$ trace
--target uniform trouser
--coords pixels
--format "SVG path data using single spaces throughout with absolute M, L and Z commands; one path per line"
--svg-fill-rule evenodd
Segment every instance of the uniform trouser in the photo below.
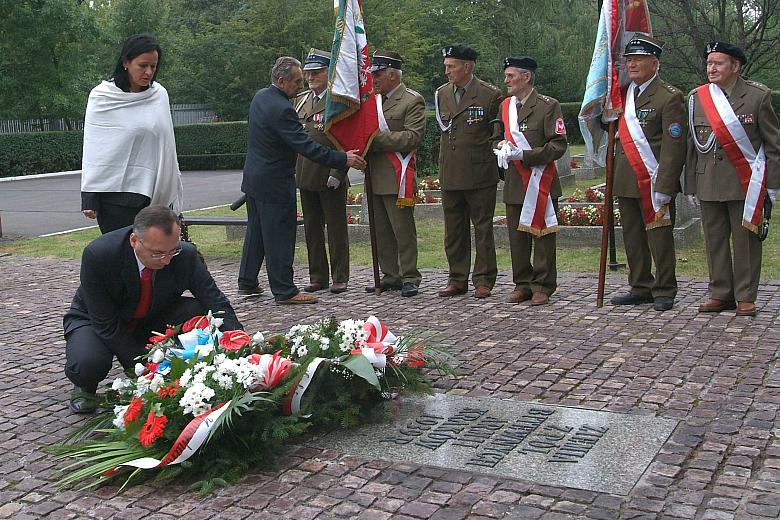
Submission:
M 131 342 L 121 342 L 122 349 L 118 349 L 117 342 L 103 340 L 95 332 L 92 326 L 88 323 L 66 333 L 66 357 L 65 374 L 75 385 L 88 392 L 95 393 L 100 382 L 105 379 L 112 367 L 113 360 L 115 356 L 124 369 L 132 369 L 137 361 L 136 358 L 146 352 L 145 346 L 153 331 L 164 332 L 167 324 L 179 324 L 194 316 L 205 314 L 205 310 L 196 299 L 189 297 L 181 297 L 177 303 L 158 313 L 150 320 L 141 322 L 131 335 Z
M 709 297 L 724 301 L 739 301 L 752 302 L 756 301 L 761 268 L 762 252 L 762 244 L 757 235 L 742 226 L 743 200 L 721 202 L 701 201 L 701 213 L 710 278 L 709 287 Z M 733 261 L 732 254 L 729 238 L 733 247 Z
M 496 256 L 493 229 L 493 220 L 496 202 L 496 186 L 471 190 L 442 190 L 442 201 L 445 223 L 445 251 L 449 266 L 449 283 L 461 289 L 466 289 L 471 260 L 471 246 L 470 221 L 474 227 L 476 255 L 472 275 L 472 282 L 475 287 L 484 286 L 493 289 L 497 275 Z
M 238 285 L 243 288 L 251 288 L 257 285 L 259 271 L 263 261 L 265 260 L 270 289 L 276 301 L 286 300 L 298 294 L 299 290 L 293 281 L 293 265 L 297 223 L 295 197 L 291 203 L 272 203 L 261 201 L 247 195 L 247 206 L 248 220 L 239 272 Z
M 373 195 L 374 220 L 377 239 L 378 261 L 383 274 L 382 282 L 393 285 L 397 285 L 407 282 L 419 286 L 422 276 L 417 267 L 418 250 L 417 245 L 417 236 L 413 207 L 397 207 L 395 203 L 398 199 L 397 195 Z
M 629 269 L 628 280 L 631 287 L 631 294 L 644 297 L 675 297 L 677 292 L 677 282 L 675 272 L 676 258 L 673 234 L 675 211 L 674 200 L 669 205 L 672 225 L 646 229 L 642 211 L 641 198 L 618 197 L 624 243 Z M 657 269 L 654 277 L 652 272 L 653 262 Z
M 556 232 L 537 237 L 530 233 L 517 230 L 522 209 L 522 204 L 506 204 L 506 213 L 512 265 L 512 272 L 515 289 L 528 293 L 540 292 L 549 296 L 553 294 L 557 287 L 556 244 Z M 530 261 L 533 249 L 533 263 Z
M 303 211 L 305 234 L 308 256 L 310 282 L 329 286 L 329 271 L 334 283 L 346 283 L 349 279 L 349 251 L 348 228 L 346 216 L 346 201 L 347 183 L 343 181 L 338 189 L 327 189 L 322 191 L 300 190 L 301 203 Z M 325 244 L 325 229 L 327 225 L 327 233 L 328 251 L 330 255 L 330 271 L 328 263 L 328 257 Z

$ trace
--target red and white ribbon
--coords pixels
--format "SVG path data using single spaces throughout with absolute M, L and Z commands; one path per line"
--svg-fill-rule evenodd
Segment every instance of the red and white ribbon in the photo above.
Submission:
M 718 142 L 735 168 L 745 193 L 742 226 L 757 234 L 764 206 L 766 175 L 765 167 L 766 159 L 763 142 L 757 153 L 722 89 L 713 83 L 697 87 L 697 93 L 706 117 Z
M 413 151 L 405 156 L 398 152 L 388 151 L 384 153 L 392 165 L 396 174 L 396 178 L 398 186 L 398 198 L 397 205 L 401 207 L 411 207 L 415 205 L 416 153 Z M 380 131 L 390 131 L 383 112 L 382 105 L 382 95 L 375 96 L 377 108 L 379 127 Z
M 618 131 L 621 143 L 637 180 L 640 193 L 644 223 L 648 229 L 671 224 L 671 219 L 668 202 L 663 201 L 655 189 L 659 167 L 659 163 L 653 153 L 648 140 L 643 131 L 636 116 L 634 97 L 634 92 L 636 85 L 632 82 L 628 88 L 624 115 L 618 123 Z
M 528 232 L 536 236 L 557 232 L 558 228 L 558 222 L 551 196 L 550 191 L 557 169 L 554 161 L 544 166 L 534 166 L 529 168 L 518 160 L 512 160 L 513 164 L 520 174 L 525 190 L 525 195 L 520 216 L 518 230 Z M 502 101 L 502 118 L 505 130 L 504 137 L 518 148 L 524 151 L 531 150 L 531 146 L 519 127 L 517 104 L 517 98 L 513 96 Z
M 292 388 L 290 393 L 283 403 L 283 410 L 286 415 L 297 415 L 300 411 L 301 399 L 311 383 L 318 368 L 322 362 L 327 361 L 325 358 L 315 358 L 307 367 L 306 371 L 296 385 Z
M 217 420 L 228 408 L 225 402 L 192 419 L 182 431 L 167 454 L 160 460 L 150 457 L 143 457 L 119 465 L 116 469 L 123 466 L 133 467 L 143 469 L 154 469 L 183 462 L 191 458 L 204 443 Z

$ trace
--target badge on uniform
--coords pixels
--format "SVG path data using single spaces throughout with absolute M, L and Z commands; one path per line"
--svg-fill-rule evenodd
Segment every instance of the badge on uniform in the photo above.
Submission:
M 528 116 L 521 121 L 519 123 L 519 128 L 518 126 L 519 131 L 524 132 L 528 129 Z
M 566 135 L 566 127 L 563 118 L 558 118 L 556 121 L 555 129 L 555 133 L 558 135 Z
M 478 106 L 472 106 L 467 109 L 467 118 L 466 123 L 470 125 L 479 123 L 483 121 L 485 114 L 485 108 Z
M 324 124 L 323 126 L 324 117 L 323 113 L 317 113 L 312 116 L 312 121 L 314 124 L 316 129 L 320 131 L 324 131 Z
M 655 111 L 655 108 L 644 108 L 636 111 L 636 115 L 639 123 L 641 126 L 645 126 L 647 124 L 647 120 L 651 114 Z
M 681 124 L 675 122 L 670 124 L 667 130 L 669 136 L 675 139 L 679 139 L 682 136 L 683 132 Z
M 742 124 L 753 124 L 754 120 L 753 118 L 753 114 L 749 114 L 741 114 L 736 117 L 738 117 L 738 121 Z

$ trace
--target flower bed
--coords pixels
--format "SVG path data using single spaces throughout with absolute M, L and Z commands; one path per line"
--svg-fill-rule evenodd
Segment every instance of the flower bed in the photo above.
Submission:
M 560 226 L 602 226 L 603 222 L 603 204 L 595 204 L 579 207 L 575 207 L 568 205 L 564 205 L 559 208 L 557 215 L 558 222 Z M 615 225 L 620 225 L 620 214 L 618 208 L 613 208 L 613 212 L 615 221 Z M 506 217 L 497 217 L 494 221 L 494 225 L 507 225 Z
M 136 366 L 136 378 L 115 380 L 104 404 L 113 406 L 113 414 L 100 415 L 72 434 L 66 442 L 51 449 L 62 459 L 72 459 L 60 484 L 84 483 L 86 488 L 116 479 L 124 481 L 123 487 L 153 473 L 157 479 L 188 477 L 200 478 L 195 484 L 203 493 L 237 479 L 248 468 L 266 468 L 283 449 L 286 440 L 312 428 L 349 427 L 386 418 L 385 408 L 378 404 L 403 392 L 431 391 L 421 369 L 428 367 L 453 375 L 450 355 L 421 341 L 395 336 L 373 316 L 364 321 L 325 319 L 306 325 L 295 325 L 285 334 L 250 336 L 242 331 L 220 332 L 221 320 L 210 315 L 195 317 L 150 339 L 147 353 Z

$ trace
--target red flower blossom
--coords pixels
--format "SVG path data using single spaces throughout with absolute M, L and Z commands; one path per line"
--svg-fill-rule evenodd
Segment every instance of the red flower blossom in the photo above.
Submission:
M 140 418 L 144 403 L 138 396 L 134 396 L 131 400 L 127 409 L 124 416 L 124 422 L 125 428 L 130 423 Z
M 423 352 L 424 346 L 422 343 L 418 343 L 409 349 L 406 356 L 406 365 L 414 367 L 420 367 L 424 366 L 425 362 L 425 358 Z
M 249 335 L 245 332 L 240 330 L 226 331 L 219 339 L 219 343 L 222 348 L 233 351 L 241 349 L 243 346 L 248 345 L 251 339 Z
M 164 341 L 171 337 L 175 332 L 174 328 L 167 328 L 164 335 L 156 335 L 149 338 L 148 341 L 151 343 L 159 343 Z
M 162 388 L 158 390 L 157 395 L 162 398 L 170 397 L 174 397 L 177 392 L 180 388 L 179 379 L 176 379 L 171 385 Z
M 161 436 L 168 421 L 167 416 L 156 416 L 153 410 L 149 412 L 146 423 L 142 427 L 139 433 L 139 440 L 142 446 L 147 447 L 151 446 Z
M 181 329 L 181 333 L 187 333 L 195 329 L 203 329 L 209 326 L 209 321 L 207 316 L 195 316 L 182 324 Z

